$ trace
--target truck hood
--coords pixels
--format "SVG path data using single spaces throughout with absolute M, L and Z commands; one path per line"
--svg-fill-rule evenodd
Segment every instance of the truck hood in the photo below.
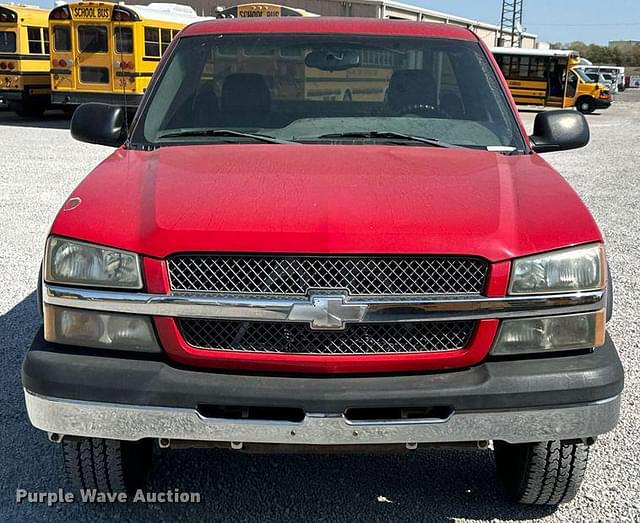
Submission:
M 230 144 L 164 147 L 153 151 L 117 150 L 84 179 L 70 197 L 79 197 L 82 203 L 71 210 L 60 210 L 51 233 L 159 257 L 183 251 L 326 253 L 424 253 L 477 255 L 495 261 L 602 239 L 601 235 L 588 210 L 565 180 L 537 155 L 508 156 L 480 150 L 400 146 Z

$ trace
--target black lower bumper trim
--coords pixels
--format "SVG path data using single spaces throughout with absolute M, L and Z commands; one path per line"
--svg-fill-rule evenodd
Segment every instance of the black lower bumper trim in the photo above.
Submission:
M 104 93 L 63 92 L 58 92 L 51 93 L 51 100 L 53 104 L 60 105 L 68 105 L 75 106 L 91 102 L 97 102 L 134 108 L 138 107 L 143 97 L 143 94 L 127 94 L 126 96 L 122 94 Z
M 612 103 L 611 100 L 597 99 L 595 99 L 595 105 L 596 109 L 605 109 L 610 107 Z
M 22 384 L 28 391 L 42 396 L 99 402 L 192 408 L 202 404 L 213 405 L 302 408 L 307 412 L 343 412 L 349 408 L 411 407 L 446 406 L 463 411 L 531 408 L 583 404 L 614 397 L 623 389 L 623 370 L 616 350 L 608 335 L 605 345 L 592 353 L 551 358 L 509 361 L 489 361 L 468 369 L 417 375 L 348 377 L 300 377 L 227 374 L 198 369 L 177 368 L 166 362 L 84 354 L 81 348 L 57 346 L 44 341 L 41 330 L 35 338 L 22 366 Z
M 34 94 L 33 92 L 38 90 L 47 88 L 47 86 L 37 85 L 29 85 L 19 90 L 0 90 L 0 97 L 11 102 L 25 102 L 36 101 L 50 103 L 50 96 L 49 92 L 43 93 L 38 93 Z

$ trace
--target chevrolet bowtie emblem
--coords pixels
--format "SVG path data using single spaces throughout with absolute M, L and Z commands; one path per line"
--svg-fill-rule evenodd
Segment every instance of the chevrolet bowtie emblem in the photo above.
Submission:
M 294 321 L 309 321 L 311 329 L 337 330 L 344 329 L 346 322 L 357 322 L 362 320 L 367 310 L 367 304 L 349 304 L 346 300 L 346 296 L 342 295 L 322 296 L 318 295 L 316 296 L 311 296 L 309 303 L 294 304 L 289 313 L 289 320 Z

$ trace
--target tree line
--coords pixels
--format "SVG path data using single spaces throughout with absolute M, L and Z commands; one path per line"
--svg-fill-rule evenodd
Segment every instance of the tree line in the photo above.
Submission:
M 610 45 L 604 46 L 593 44 L 587 44 L 581 41 L 574 41 L 567 43 L 555 42 L 550 44 L 552 49 L 570 49 L 579 52 L 580 56 L 589 60 L 595 64 L 625 66 L 640 66 L 640 43 L 626 43 L 623 45 Z

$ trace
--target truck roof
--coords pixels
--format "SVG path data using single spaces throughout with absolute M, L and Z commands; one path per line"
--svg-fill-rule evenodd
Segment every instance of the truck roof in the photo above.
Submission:
M 334 33 L 409 36 L 423 36 L 474 41 L 478 41 L 477 36 L 468 29 L 448 24 L 360 18 L 328 17 L 274 17 L 272 18 L 221 19 L 205 21 L 193 24 L 184 30 L 183 36 L 224 33 L 314 33 L 321 34 Z

